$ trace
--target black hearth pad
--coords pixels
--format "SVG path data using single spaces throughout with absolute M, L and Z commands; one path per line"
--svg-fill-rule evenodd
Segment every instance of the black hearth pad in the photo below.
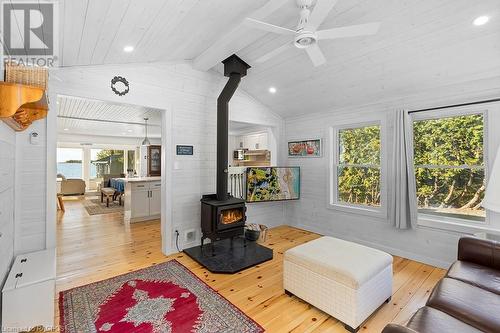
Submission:
M 245 248 L 243 238 L 239 237 L 233 240 L 233 245 L 231 248 L 231 240 L 227 239 L 215 242 L 215 256 L 212 256 L 211 244 L 204 244 L 203 249 L 199 246 L 192 247 L 184 250 L 187 255 L 213 273 L 236 273 L 247 268 L 251 267 L 269 260 L 273 259 L 273 250 L 253 242 L 247 241 Z

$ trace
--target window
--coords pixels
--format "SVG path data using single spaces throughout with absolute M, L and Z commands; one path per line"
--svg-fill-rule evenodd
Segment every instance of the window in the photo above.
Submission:
M 91 179 L 101 178 L 105 175 L 120 175 L 124 173 L 124 150 L 102 149 L 91 149 L 91 164 L 90 175 Z
M 82 149 L 76 148 L 57 148 L 57 173 L 64 176 L 68 179 L 83 179 L 82 169 L 83 171 L 82 164 L 83 154 Z
M 378 123 L 355 127 L 345 127 L 336 129 L 332 134 L 335 144 L 333 156 L 332 179 L 333 177 L 331 196 L 332 197 L 331 204 L 340 207 L 382 213 L 383 200 L 381 156 L 382 152 L 381 145 L 381 125 Z
M 418 205 L 419 216 L 449 218 L 473 221 L 485 221 L 485 212 L 481 205 L 485 190 L 484 125 L 485 121 L 483 113 L 469 114 L 450 114 L 444 115 L 424 113 L 421 115 L 416 113 L 413 120 L 413 159 L 415 175 L 416 194 Z

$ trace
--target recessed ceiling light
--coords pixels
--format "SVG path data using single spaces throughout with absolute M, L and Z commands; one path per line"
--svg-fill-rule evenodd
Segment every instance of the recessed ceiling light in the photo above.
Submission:
M 67 128 L 62 129 L 65 131 L 69 131 L 69 129 Z
M 129 45 L 127 46 L 125 46 L 123 50 L 125 50 L 123 51 L 129 53 L 132 52 L 134 49 L 134 47 Z
M 127 132 L 131 133 L 134 132 L 130 129 L 128 129 Z
M 274 87 L 270 87 L 269 90 L 270 93 L 275 94 L 277 91 L 278 90 Z
M 489 20 L 489 17 L 487 16 L 478 16 L 473 22 L 474 25 L 479 26 L 486 24 Z

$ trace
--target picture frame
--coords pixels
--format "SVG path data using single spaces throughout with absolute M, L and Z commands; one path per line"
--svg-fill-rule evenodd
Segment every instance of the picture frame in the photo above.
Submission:
M 289 158 L 318 158 L 322 157 L 322 143 L 323 143 L 321 138 L 314 139 L 291 140 L 287 142 L 288 155 Z
M 245 172 L 246 174 L 246 180 L 245 201 L 248 203 L 274 202 L 300 200 L 301 184 L 301 168 L 298 166 L 292 166 L 290 167 L 248 167 Z M 277 189 L 284 190 L 283 186 L 288 189 L 281 195 L 273 195 L 273 192 L 277 190 Z M 286 178 L 291 179 L 286 182 L 278 181 Z

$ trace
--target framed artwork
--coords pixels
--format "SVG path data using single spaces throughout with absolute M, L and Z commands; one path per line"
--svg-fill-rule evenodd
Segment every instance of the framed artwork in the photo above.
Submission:
M 322 139 L 310 139 L 312 140 L 288 141 L 288 157 L 322 157 Z
M 249 167 L 246 171 L 247 186 L 246 195 L 246 201 L 250 203 L 255 202 L 282 201 L 285 200 L 298 200 L 300 197 L 300 167 Z
M 148 146 L 148 176 L 161 176 L 161 146 L 157 145 L 150 145 L 152 146 Z

